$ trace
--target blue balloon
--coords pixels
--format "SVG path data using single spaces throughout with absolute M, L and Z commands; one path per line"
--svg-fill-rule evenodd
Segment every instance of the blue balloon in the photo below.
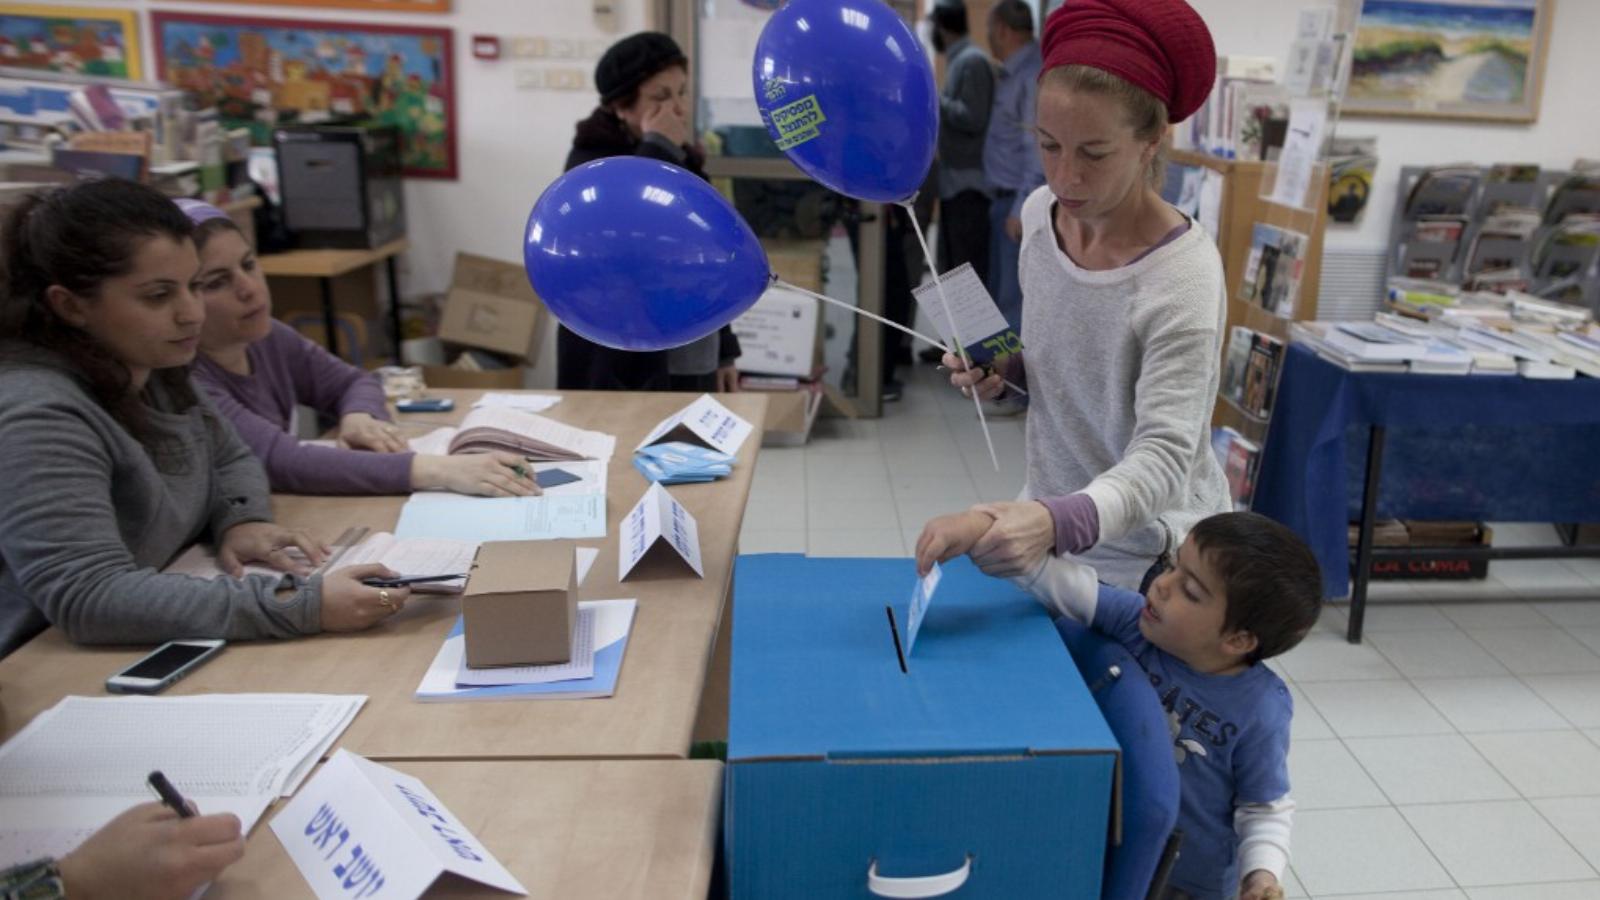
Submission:
M 758 41 L 752 70 L 756 101 L 771 137 L 792 161 L 808 175 L 837 192 L 863 200 L 893 203 L 911 198 L 923 183 L 934 155 L 938 131 L 938 97 L 932 70 L 921 44 L 897 13 L 880 0 L 792 0 L 770 17 Z
M 569 329 L 594 342 L 624 350 L 657 350 L 680 346 L 712 333 L 752 306 L 772 280 L 767 258 L 756 236 L 729 203 L 705 181 L 679 166 L 640 157 L 612 157 L 591 162 L 566 172 L 545 190 L 530 213 L 525 232 L 524 263 L 531 284 L 552 314 Z

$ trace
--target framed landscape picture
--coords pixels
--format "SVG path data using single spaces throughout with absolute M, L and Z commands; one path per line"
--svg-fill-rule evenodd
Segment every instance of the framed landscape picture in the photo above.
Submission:
M 1531 123 L 1537 119 L 1553 6 L 1549 0 L 1363 0 L 1353 51 L 1353 67 L 1343 114 L 1449 118 Z
M 216 105 L 227 128 L 250 127 L 254 142 L 267 145 L 277 124 L 333 119 L 372 121 L 397 127 L 401 134 L 403 164 L 406 176 L 454 179 L 457 171 L 456 113 L 451 30 L 439 28 L 217 16 L 157 11 L 150 15 L 159 78 L 198 95 L 203 104 Z
M 452 0 L 220 0 L 220 2 L 239 3 L 258 5 L 296 6 L 326 8 L 337 8 L 372 11 L 373 10 L 442 13 L 450 12 Z
M 27 68 L 55 72 L 101 76 L 137 80 L 143 78 L 137 18 L 133 10 L 32 4 L 0 3 L 0 66 Z

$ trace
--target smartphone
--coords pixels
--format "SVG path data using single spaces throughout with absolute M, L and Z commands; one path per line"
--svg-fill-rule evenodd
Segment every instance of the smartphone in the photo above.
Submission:
M 454 399 L 446 398 L 427 398 L 423 399 L 404 400 L 396 402 L 396 409 L 403 413 L 426 413 L 451 411 L 454 407 Z
M 579 476 L 559 468 L 555 468 L 536 472 L 536 482 L 540 488 L 550 488 L 583 480 Z
M 164 690 L 187 675 L 221 650 L 227 643 L 219 638 L 170 641 L 106 680 L 107 692 L 119 693 L 155 694 Z

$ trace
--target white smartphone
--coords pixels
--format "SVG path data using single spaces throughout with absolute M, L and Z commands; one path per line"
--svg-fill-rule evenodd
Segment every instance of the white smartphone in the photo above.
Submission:
M 106 680 L 106 690 L 115 693 L 155 694 L 162 691 L 187 675 L 222 649 L 226 642 L 220 638 L 170 641 Z

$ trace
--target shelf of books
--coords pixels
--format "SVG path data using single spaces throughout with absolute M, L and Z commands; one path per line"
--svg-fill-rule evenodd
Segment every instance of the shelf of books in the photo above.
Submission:
M 1392 219 L 1386 272 L 1390 279 L 1403 278 L 1469 291 L 1518 292 L 1593 309 L 1600 305 L 1600 169 L 1581 165 L 1572 170 L 1543 170 L 1537 165 L 1504 163 L 1487 166 L 1464 164 L 1435 167 L 1408 167 L 1402 170 L 1400 189 Z
M 1198 219 L 1214 232 L 1223 263 L 1227 306 L 1219 389 L 1213 415 L 1213 447 L 1226 472 L 1236 508 L 1248 508 L 1253 492 L 1254 474 L 1267 433 L 1282 362 L 1293 323 L 1316 319 L 1326 223 L 1329 217 L 1330 165 L 1327 155 L 1351 68 L 1351 43 L 1361 4 L 1343 0 L 1333 5 L 1302 10 L 1280 78 L 1275 59 L 1219 57 L 1217 81 L 1204 107 L 1174 139 L 1188 149 L 1172 151 L 1170 160 L 1185 173 L 1180 200 L 1192 196 Z

